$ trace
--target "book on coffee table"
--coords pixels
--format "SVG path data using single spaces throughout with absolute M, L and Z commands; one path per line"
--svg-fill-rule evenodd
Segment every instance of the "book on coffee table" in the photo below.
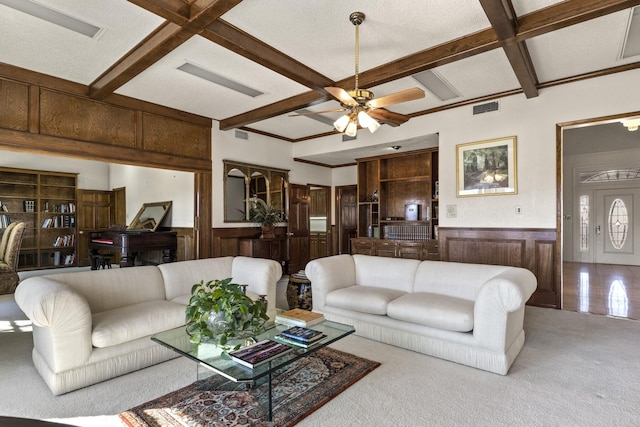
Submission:
M 320 323 L 325 320 L 323 314 L 302 309 L 298 308 L 277 314 L 275 319 L 276 323 L 292 326 L 299 326 L 308 327 Z
M 249 368 L 253 368 L 270 361 L 292 350 L 292 347 L 286 345 L 272 340 L 267 339 L 246 347 L 230 352 L 229 355 L 233 361 Z
M 289 339 L 294 340 L 305 343 L 309 343 L 313 342 L 322 338 L 322 332 L 315 330 L 299 326 L 295 326 L 281 332 L 280 335 Z
M 327 335 L 321 334 L 318 339 L 310 342 L 304 342 L 293 339 L 288 338 L 282 335 L 283 334 L 279 334 L 275 336 L 274 335 L 274 339 L 280 342 L 288 344 L 297 346 L 303 348 L 309 348 L 315 345 L 320 343 L 322 339 L 327 337 Z

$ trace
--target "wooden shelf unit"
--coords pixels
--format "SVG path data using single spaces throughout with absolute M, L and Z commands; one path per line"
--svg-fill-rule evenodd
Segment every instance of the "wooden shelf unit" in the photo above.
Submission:
M 385 239 L 420 240 L 432 239 L 437 221 L 438 202 L 435 189 L 438 178 L 438 148 L 420 150 L 362 159 L 358 159 L 358 238 L 367 237 Z M 408 204 L 418 205 L 419 215 L 418 220 L 406 220 L 405 211 Z
M 76 228 L 76 204 L 77 174 L 72 173 L 50 172 L 2 167 L 0 171 L 0 201 L 8 210 L 0 212 L 0 217 L 5 216 L 12 222 L 25 222 L 25 231 L 19 257 L 18 270 L 28 270 L 74 266 L 78 264 L 75 258 L 77 237 Z M 0 231 L 4 230 L 5 223 L 0 223 Z

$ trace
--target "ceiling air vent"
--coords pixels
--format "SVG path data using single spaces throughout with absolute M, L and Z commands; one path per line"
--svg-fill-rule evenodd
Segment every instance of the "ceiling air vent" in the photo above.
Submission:
M 486 104 L 481 104 L 473 106 L 473 115 L 475 115 L 490 112 L 499 110 L 499 104 L 498 100 L 493 102 L 485 103 Z
M 239 139 L 248 140 L 248 132 L 237 130 L 235 130 L 235 138 Z
M 357 138 L 357 136 L 351 137 L 345 134 L 343 134 L 342 137 L 342 142 L 346 142 L 356 140 Z

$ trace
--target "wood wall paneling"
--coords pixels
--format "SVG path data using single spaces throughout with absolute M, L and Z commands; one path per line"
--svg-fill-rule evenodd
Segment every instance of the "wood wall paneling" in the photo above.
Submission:
M 0 78 L 0 127 L 20 131 L 28 131 L 29 127 L 29 87 L 28 85 Z
M 120 147 L 135 148 L 136 126 L 136 120 L 135 111 L 92 100 L 45 89 L 40 90 L 40 134 L 111 145 Z
M 144 150 L 178 155 L 186 157 L 207 159 L 211 157 L 210 148 L 210 144 L 202 144 L 201 141 L 205 141 L 210 138 L 210 126 L 209 128 L 178 120 L 147 113 L 142 113 L 142 120 L 143 132 L 142 147 Z
M 559 242 L 556 229 L 512 229 L 444 228 L 440 227 L 439 232 L 439 245 L 440 259 L 444 261 L 504 265 L 526 268 L 533 272 L 536 276 L 538 283 L 537 289 L 529 301 L 532 305 L 561 308 L 559 272 L 555 259 Z

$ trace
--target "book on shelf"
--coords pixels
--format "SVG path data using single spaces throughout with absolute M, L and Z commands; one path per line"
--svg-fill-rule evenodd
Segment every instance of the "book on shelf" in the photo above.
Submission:
M 299 326 L 294 326 L 278 334 L 288 339 L 293 340 L 304 343 L 310 343 L 318 340 L 322 338 L 322 332 L 315 330 Z
M 314 325 L 324 321 L 324 317 L 323 314 L 297 308 L 277 314 L 275 319 L 276 323 L 292 326 L 301 326 L 306 327 Z
M 322 334 L 317 340 L 310 342 L 304 342 L 293 339 L 288 338 L 282 335 L 283 334 L 279 334 L 274 336 L 276 340 L 283 343 L 297 346 L 303 348 L 309 348 L 320 343 L 322 340 L 322 338 L 326 338 L 326 335 Z
M 285 354 L 292 350 L 291 346 L 271 340 L 267 339 L 234 351 L 229 352 L 229 355 L 233 361 L 249 368 L 254 368 L 268 362 Z

